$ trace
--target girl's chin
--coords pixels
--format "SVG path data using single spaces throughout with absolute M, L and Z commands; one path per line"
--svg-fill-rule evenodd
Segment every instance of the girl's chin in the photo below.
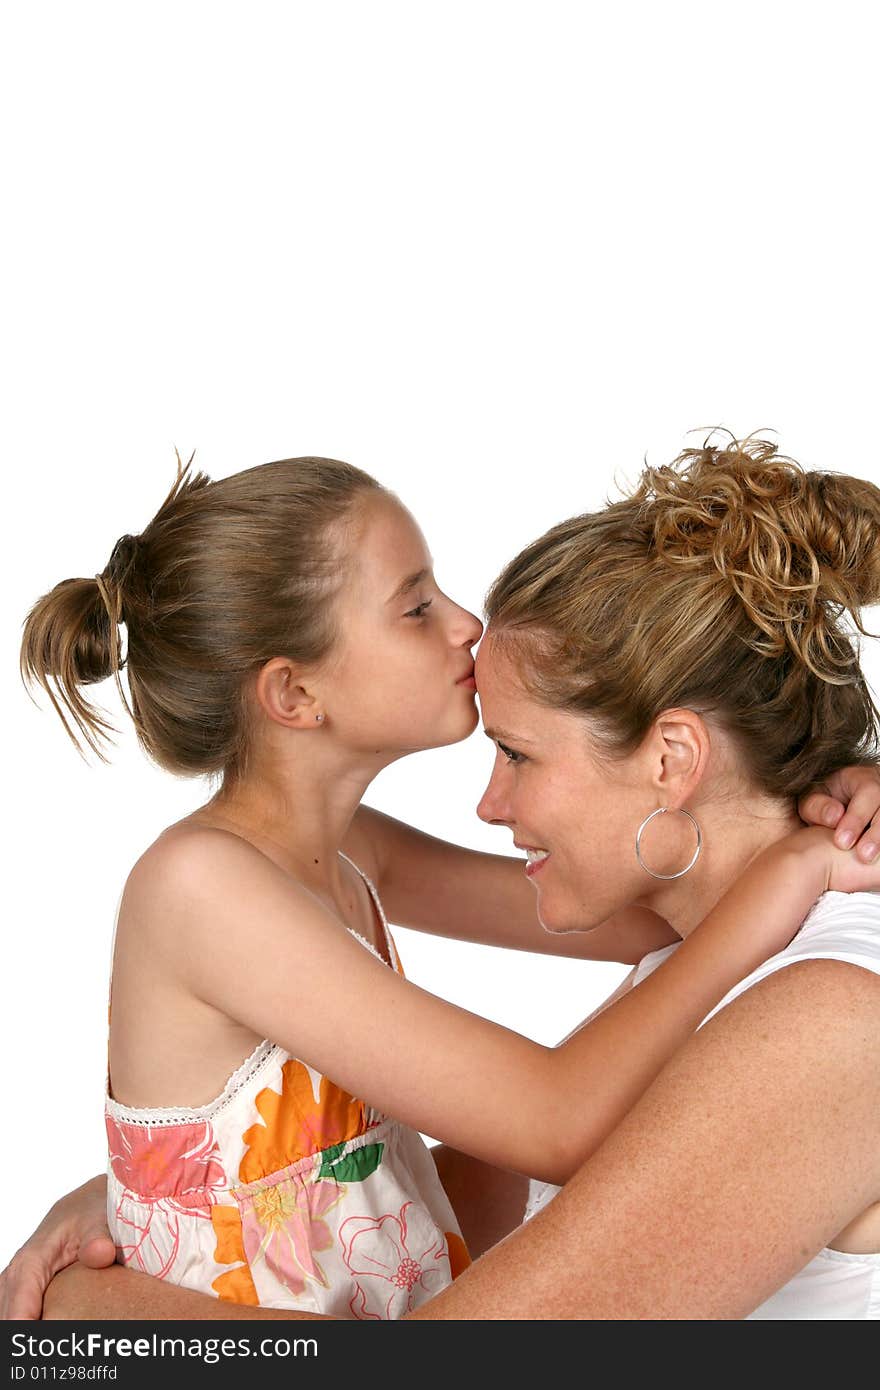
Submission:
M 466 713 L 464 717 L 459 713 L 445 721 L 437 720 L 433 725 L 430 738 L 426 738 L 420 745 L 421 751 L 453 745 L 464 740 L 473 733 L 479 722 L 479 715 L 474 705 Z
M 464 714 L 457 717 L 454 721 L 454 725 L 460 731 L 452 737 L 451 741 L 459 741 L 469 736 L 479 724 L 479 715 L 472 692 L 471 701 L 466 704 Z

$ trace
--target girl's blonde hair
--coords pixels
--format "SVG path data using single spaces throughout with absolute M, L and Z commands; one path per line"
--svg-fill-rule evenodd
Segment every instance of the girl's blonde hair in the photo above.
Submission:
M 178 459 L 177 478 L 164 502 L 140 536 L 122 536 L 100 576 L 64 580 L 36 602 L 25 620 L 20 663 L 23 680 L 44 687 L 77 749 L 84 751 L 65 714 L 66 708 L 84 742 L 105 761 L 101 746 L 115 730 L 101 712 L 81 695 L 81 688 L 114 675 L 127 708 L 118 672 L 127 668 L 133 721 L 142 746 L 158 765 L 180 776 L 220 774 L 226 783 L 245 774 L 253 744 L 246 692 L 251 678 L 270 657 L 282 655 L 305 665 L 326 658 L 334 643 L 333 601 L 346 574 L 346 523 L 354 520 L 360 498 L 383 489 L 371 476 L 343 462 L 309 457 L 271 462 L 214 482 Z M 127 626 L 127 657 L 122 658 L 119 624 Z
M 845 619 L 866 636 L 859 609 L 880 601 L 880 489 L 863 480 L 833 473 L 807 472 L 765 439 L 753 436 L 718 446 L 711 435 L 701 448 L 686 448 L 669 467 L 645 467 L 634 493 L 604 510 L 565 521 L 525 548 L 496 579 L 485 602 L 490 638 L 510 647 L 529 692 L 552 706 L 590 716 L 600 747 L 615 757 L 634 751 L 664 708 L 685 707 L 716 715 L 736 738 L 753 781 L 771 795 L 797 796 L 838 767 L 872 760 L 878 749 L 878 712 L 858 663 L 858 651 Z

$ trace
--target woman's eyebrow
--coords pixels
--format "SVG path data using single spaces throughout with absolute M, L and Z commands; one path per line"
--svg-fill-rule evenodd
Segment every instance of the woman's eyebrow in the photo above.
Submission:
M 499 728 L 492 728 L 486 727 L 483 731 L 486 736 L 494 741 L 501 741 L 507 743 L 523 743 L 530 744 L 534 742 L 517 734 L 509 733 Z
M 403 579 L 390 597 L 386 600 L 386 604 L 390 604 L 399 599 L 409 592 L 424 580 L 431 572 L 427 569 L 423 569 Z

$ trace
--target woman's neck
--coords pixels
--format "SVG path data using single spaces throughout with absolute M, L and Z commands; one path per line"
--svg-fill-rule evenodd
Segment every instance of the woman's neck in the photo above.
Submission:
M 751 802 L 721 801 L 692 810 L 702 832 L 702 850 L 694 868 L 682 878 L 667 882 L 658 881 L 643 899 L 643 903 L 664 918 L 682 938 L 689 936 L 757 855 L 801 826 L 795 807 L 763 799 Z

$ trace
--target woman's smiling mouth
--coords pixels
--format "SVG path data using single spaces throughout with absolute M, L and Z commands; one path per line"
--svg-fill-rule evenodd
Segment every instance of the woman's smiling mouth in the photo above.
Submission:
M 531 878 L 540 871 L 551 854 L 549 850 L 520 845 L 515 847 L 525 850 L 527 856 L 526 875 Z

